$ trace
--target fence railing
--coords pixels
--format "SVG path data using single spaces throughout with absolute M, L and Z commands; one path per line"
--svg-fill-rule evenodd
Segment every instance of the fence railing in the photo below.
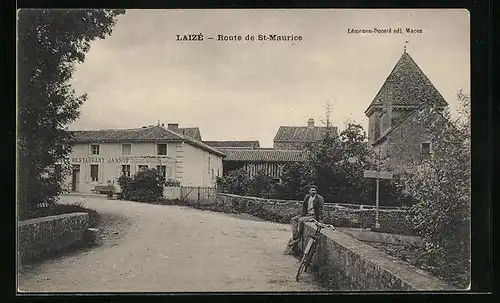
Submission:
M 195 204 L 201 205 L 212 204 L 216 197 L 217 193 L 217 189 L 209 187 L 186 187 L 182 186 L 180 192 L 180 200 Z
M 182 186 L 180 193 L 180 200 L 185 201 L 192 203 L 199 204 L 212 204 L 215 199 L 218 192 L 223 193 L 217 190 L 217 188 L 205 187 L 186 187 Z M 325 202 L 325 207 L 343 207 L 353 209 L 376 209 L 375 205 L 353 204 L 345 203 Z M 388 210 L 402 210 L 407 207 L 393 206 L 379 206 L 379 209 Z

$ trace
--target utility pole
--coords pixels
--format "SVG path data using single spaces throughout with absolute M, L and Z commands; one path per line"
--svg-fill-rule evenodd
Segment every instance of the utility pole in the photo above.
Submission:
M 364 177 L 368 178 L 372 178 L 376 179 L 376 196 L 375 223 L 375 229 L 379 229 L 380 228 L 379 217 L 379 187 L 380 179 L 392 179 L 392 173 L 389 171 L 382 171 L 381 168 L 381 160 L 380 151 L 381 147 L 378 147 L 378 155 L 372 154 L 377 157 L 377 168 L 375 171 L 371 170 L 365 170 L 364 173 Z
M 380 147 L 378 150 L 377 165 L 377 169 L 376 188 L 376 209 L 375 224 L 375 228 L 378 229 L 380 228 L 379 219 L 379 189 L 380 171 Z

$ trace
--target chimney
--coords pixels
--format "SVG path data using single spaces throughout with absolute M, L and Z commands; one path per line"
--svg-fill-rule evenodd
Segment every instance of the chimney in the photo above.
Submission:
M 178 128 L 179 124 L 175 123 L 168 123 L 167 128 L 170 130 L 174 131 L 178 131 Z
M 309 118 L 307 122 L 307 126 L 310 127 L 314 127 L 314 120 L 313 118 Z

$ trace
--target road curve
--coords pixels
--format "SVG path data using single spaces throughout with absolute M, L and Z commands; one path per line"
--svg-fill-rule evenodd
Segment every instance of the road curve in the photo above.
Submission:
M 290 234 L 290 226 L 281 224 L 245 219 L 225 214 L 193 209 L 187 207 L 152 205 L 126 201 L 108 200 L 97 197 L 84 197 L 83 202 L 86 207 L 96 209 L 104 219 L 101 228 L 102 244 L 94 248 L 81 250 L 28 267 L 18 277 L 19 291 L 36 292 L 242 292 L 276 291 L 281 292 L 310 291 L 323 291 L 306 272 L 299 283 L 294 278 L 299 264 L 296 258 L 282 254 Z M 65 199 L 79 199 L 73 196 Z

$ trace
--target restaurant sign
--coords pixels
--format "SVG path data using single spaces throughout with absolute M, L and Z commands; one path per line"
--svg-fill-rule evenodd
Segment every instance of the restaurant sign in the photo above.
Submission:
M 71 158 L 72 163 L 124 163 L 124 164 L 132 162 L 132 163 L 137 162 L 157 161 L 166 160 L 172 160 L 168 157 L 152 156 L 140 156 L 138 157 L 110 157 L 106 158 L 102 157 L 77 157 Z

